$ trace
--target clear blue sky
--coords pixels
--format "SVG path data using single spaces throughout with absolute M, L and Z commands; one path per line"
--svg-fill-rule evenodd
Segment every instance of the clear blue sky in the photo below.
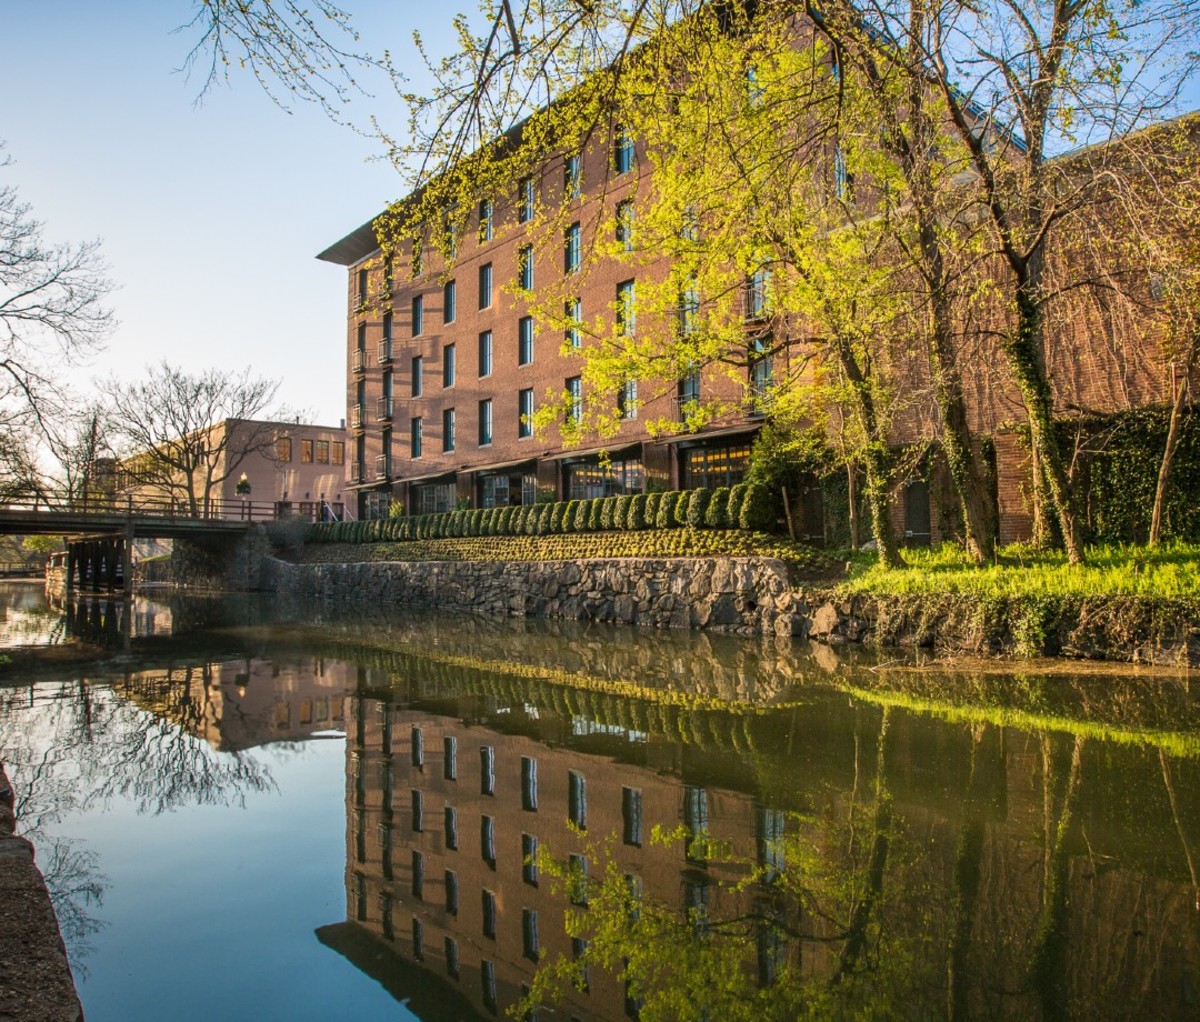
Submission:
M 319 422 L 336 424 L 345 414 L 345 280 L 342 268 L 314 260 L 314 255 L 374 215 L 401 190 L 394 169 L 367 160 L 379 150 L 373 141 L 334 124 L 312 105 L 296 104 L 292 116 L 275 107 L 248 72 L 236 72 L 195 106 L 200 80 L 179 74 L 193 37 L 171 32 L 192 15 L 189 0 L 0 0 L 0 135 L 14 164 L 1 172 L 45 223 L 47 241 L 99 238 L 118 290 L 112 302 L 119 323 L 106 351 L 72 377 L 81 393 L 112 372 L 126 379 L 162 357 L 191 369 L 252 366 L 259 374 L 283 379 L 279 400 L 310 411 Z M 369 0 L 350 4 L 368 47 L 390 49 L 400 65 L 413 62 L 412 29 L 416 26 L 437 45 L 459 4 Z M 404 124 L 404 113 L 393 93 L 355 100 L 349 112 L 358 121 L 375 112 L 393 129 Z
M 345 277 L 341 268 L 315 261 L 314 255 L 374 215 L 401 190 L 392 167 L 367 161 L 378 152 L 377 144 L 329 121 L 317 107 L 298 103 L 290 116 L 271 103 L 249 72 L 233 72 L 229 86 L 219 86 L 195 105 L 201 82 L 178 73 L 195 36 L 171 33 L 193 13 L 187 0 L 0 0 L 0 134 L 16 164 L 2 172 L 45 223 L 48 241 L 99 238 L 119 290 L 112 301 L 119 324 L 107 351 L 72 376 L 81 393 L 110 372 L 127 379 L 163 356 L 190 369 L 251 366 L 262 375 L 282 378 L 280 400 L 309 412 L 321 423 L 337 423 L 345 414 Z M 475 8 L 469 1 L 346 0 L 368 50 L 390 49 L 398 64 L 419 76 L 410 35 L 418 27 L 435 54 L 454 44 L 448 29 L 455 10 Z M 347 113 L 363 124 L 373 112 L 392 130 L 402 129 L 405 111 L 390 91 L 355 100 Z M 1194 82 L 1183 108 L 1200 106 Z

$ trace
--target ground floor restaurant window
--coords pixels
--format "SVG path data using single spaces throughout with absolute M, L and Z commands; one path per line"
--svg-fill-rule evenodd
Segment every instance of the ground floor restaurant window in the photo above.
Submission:
M 742 440 L 733 443 L 690 448 L 681 452 L 683 489 L 692 489 L 704 487 L 712 488 L 735 485 L 744 481 L 749 467 L 751 444 L 749 440 Z
M 606 465 L 599 462 L 580 463 L 567 466 L 566 493 L 568 499 L 585 499 L 618 495 L 643 493 L 645 486 L 645 475 L 642 462 L 638 457 L 620 460 L 613 460 Z
M 536 497 L 536 475 L 532 473 L 524 474 L 504 474 L 483 476 L 478 483 L 479 490 L 477 496 L 479 506 L 485 508 L 535 503 Z
M 453 482 L 445 483 L 421 485 L 413 487 L 414 499 L 414 513 L 423 514 L 446 512 L 454 509 L 456 501 L 456 487 Z

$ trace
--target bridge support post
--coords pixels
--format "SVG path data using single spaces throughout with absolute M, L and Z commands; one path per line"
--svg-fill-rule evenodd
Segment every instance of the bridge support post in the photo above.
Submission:
M 133 568 L 134 532 L 133 523 L 129 522 L 126 526 L 121 544 L 123 589 L 126 600 L 131 600 L 133 592 L 134 573 Z M 131 616 L 131 607 L 126 616 Z

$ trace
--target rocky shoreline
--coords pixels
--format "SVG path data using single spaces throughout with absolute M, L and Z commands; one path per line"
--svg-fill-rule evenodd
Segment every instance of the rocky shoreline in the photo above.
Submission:
M 14 1022 L 82 1022 L 83 1012 L 45 880 L 35 862 L 33 845 L 24 838 L 16 835 L 13 790 L 0 764 L 0 1018 Z

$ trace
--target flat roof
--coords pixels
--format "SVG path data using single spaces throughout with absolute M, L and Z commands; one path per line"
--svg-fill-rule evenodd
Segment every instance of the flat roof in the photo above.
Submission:
M 318 254 L 316 259 L 344 266 L 350 266 L 362 260 L 380 248 L 374 227 L 375 217 L 356 229 Z

